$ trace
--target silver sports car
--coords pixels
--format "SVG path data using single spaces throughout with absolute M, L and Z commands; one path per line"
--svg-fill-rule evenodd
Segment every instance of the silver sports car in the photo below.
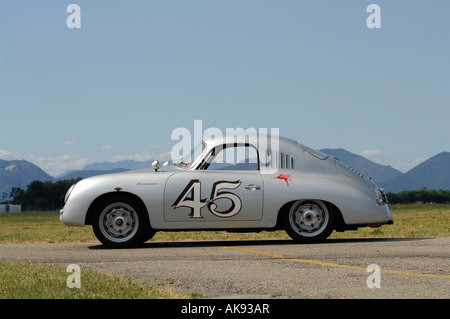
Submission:
M 60 219 L 66 226 L 77 226 L 92 225 L 96 237 L 105 245 L 113 247 L 129 247 L 148 241 L 157 231 L 196 230 L 217 230 L 257 232 L 284 229 L 295 241 L 306 243 L 323 241 L 335 230 L 339 231 L 352 230 L 365 226 L 378 227 L 392 222 L 385 192 L 370 179 L 356 172 L 336 159 L 302 145 L 293 140 L 277 136 L 234 134 L 206 139 L 193 151 L 191 158 L 171 165 L 161 167 L 157 161 L 152 164 L 153 168 L 135 170 L 116 174 L 102 175 L 84 179 L 72 186 L 66 194 L 64 207 L 60 212 Z

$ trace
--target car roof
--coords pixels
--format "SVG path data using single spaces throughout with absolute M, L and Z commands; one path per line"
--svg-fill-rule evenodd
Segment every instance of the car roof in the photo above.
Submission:
M 256 146 L 258 145 L 259 141 L 265 139 L 266 141 L 270 141 L 273 139 L 279 139 L 277 140 L 299 145 L 295 140 L 288 138 L 276 135 L 265 134 L 255 133 L 247 133 L 235 132 L 233 133 L 227 133 L 215 136 L 207 137 L 202 140 L 209 146 L 214 146 L 224 144 L 238 143 L 239 144 L 250 144 Z

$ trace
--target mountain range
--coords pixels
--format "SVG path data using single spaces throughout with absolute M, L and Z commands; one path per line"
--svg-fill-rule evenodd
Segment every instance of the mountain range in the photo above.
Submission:
M 32 163 L 24 160 L 18 160 L 6 161 L 0 159 L 0 200 L 3 193 L 9 194 L 12 187 L 19 187 L 25 190 L 29 184 L 34 180 L 45 181 L 50 181 L 54 180 L 54 178 Z
M 390 166 L 382 165 L 369 160 L 360 155 L 354 154 L 343 149 L 321 149 L 320 151 L 324 153 L 337 158 L 360 173 L 374 180 L 379 186 L 384 188 L 389 192 L 400 192 L 404 190 L 426 189 L 450 190 L 450 152 L 443 152 L 436 155 L 421 163 L 415 167 L 404 173 Z M 5 192 L 8 196 L 12 187 L 18 187 L 25 189 L 33 180 L 46 181 L 53 181 L 76 178 L 80 177 L 85 178 L 96 175 L 117 172 L 146 167 L 151 167 L 152 159 L 145 162 L 130 160 L 115 162 L 93 163 L 86 166 L 81 170 L 67 172 L 61 176 L 57 177 L 52 177 L 33 163 L 23 160 L 16 160 L 10 161 L 0 160 L 0 200 Z
M 430 158 L 403 174 L 384 181 L 380 181 L 380 185 L 390 192 L 400 192 L 404 190 L 427 189 L 446 190 L 450 190 L 450 152 L 442 152 Z

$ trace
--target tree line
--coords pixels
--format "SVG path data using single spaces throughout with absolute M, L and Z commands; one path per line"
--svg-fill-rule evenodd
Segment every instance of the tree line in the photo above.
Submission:
M 410 190 L 404 191 L 397 193 L 392 193 L 388 192 L 387 196 L 389 203 L 394 204 L 408 204 L 420 202 L 427 203 L 450 203 L 450 190 L 430 190 L 425 188 L 418 190 Z
M 61 209 L 64 205 L 64 197 L 70 186 L 82 179 L 78 178 L 79 179 L 62 180 L 54 182 L 49 181 L 45 182 L 37 181 L 32 182 L 28 185 L 26 190 L 24 190 L 19 187 L 12 187 L 9 196 L 9 200 L 5 201 L 7 194 L 3 193 L 2 199 L 4 204 L 11 204 L 22 205 L 22 211 L 37 210 L 50 210 L 52 211 Z
M 2 199 L 2 203 L 7 204 L 11 204 L 22 205 L 22 211 L 35 210 L 60 210 L 64 205 L 64 198 L 66 193 L 70 186 L 82 179 L 78 178 L 79 179 L 62 180 L 54 182 L 49 181 L 45 182 L 38 181 L 34 181 L 28 185 L 26 191 L 18 187 L 13 187 L 10 192 L 9 196 L 9 200 L 5 200 L 8 194 L 3 193 Z M 422 202 L 427 203 L 431 202 L 436 203 L 450 203 L 450 190 L 434 190 L 423 189 L 419 190 L 410 190 L 397 193 L 387 193 L 387 197 L 390 204 L 404 204 Z

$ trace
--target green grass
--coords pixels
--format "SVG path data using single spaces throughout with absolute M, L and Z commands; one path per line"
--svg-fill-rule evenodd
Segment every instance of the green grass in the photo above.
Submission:
M 14 243 L 31 242 L 82 242 L 95 240 L 91 226 L 83 227 L 65 227 L 59 220 L 59 212 L 23 212 L 21 213 L 8 213 L 0 214 L 0 223 L 2 230 L 0 234 L 0 242 L 10 242 Z
M 171 287 L 161 288 L 154 288 L 132 280 L 85 269 L 80 269 L 80 287 L 69 288 L 67 284 L 68 279 L 74 273 L 68 272 L 66 268 L 61 266 L 20 262 L 5 261 L 0 263 L 0 299 L 176 299 L 194 298 L 198 296 L 194 294 L 185 294 L 176 289 Z
M 367 227 L 358 229 L 358 231 L 352 231 L 341 233 L 334 232 L 329 238 L 403 238 L 426 237 L 446 237 L 450 236 L 450 204 L 413 204 L 405 205 L 390 205 L 391 214 L 394 221 L 394 225 L 384 225 L 378 228 L 371 228 Z

